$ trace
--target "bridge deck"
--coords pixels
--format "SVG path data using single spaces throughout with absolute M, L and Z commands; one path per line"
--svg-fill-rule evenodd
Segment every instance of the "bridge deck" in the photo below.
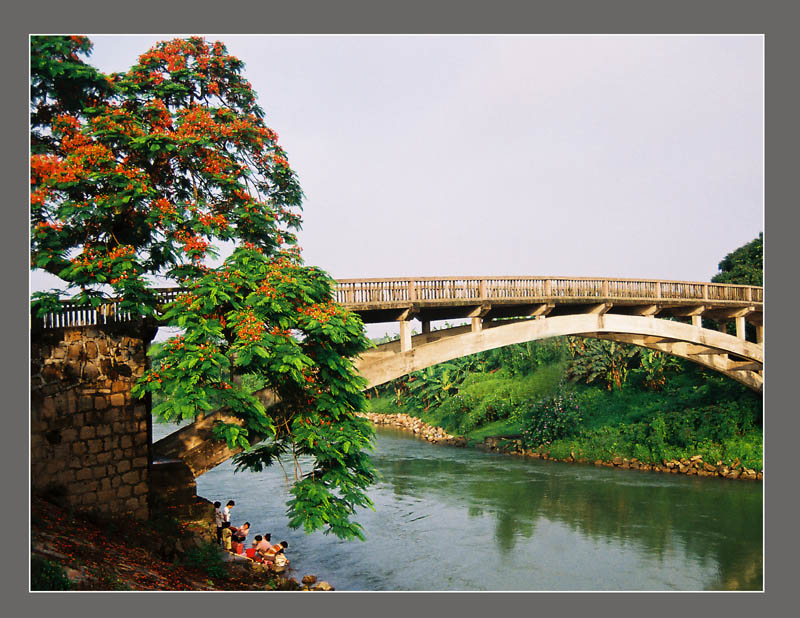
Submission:
M 703 315 L 717 320 L 728 320 L 743 317 L 753 324 L 763 325 L 763 287 L 699 282 L 634 279 L 541 277 L 420 277 L 410 278 L 343 279 L 336 281 L 335 300 L 360 315 L 365 323 L 385 322 L 415 318 L 425 321 L 479 317 L 485 319 L 606 312 L 630 315 L 653 315 L 682 317 Z M 40 324 L 46 328 L 80 326 L 129 321 L 133 316 L 119 312 L 117 302 L 112 300 L 96 310 L 64 302 L 61 311 L 46 316 Z M 158 291 L 162 305 L 172 301 L 181 293 L 181 288 L 164 288 Z

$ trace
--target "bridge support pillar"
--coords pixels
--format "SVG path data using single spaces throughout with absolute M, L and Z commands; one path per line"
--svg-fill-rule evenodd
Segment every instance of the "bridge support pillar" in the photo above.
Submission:
M 477 317 L 473 317 L 472 320 L 472 332 L 476 333 L 477 332 L 481 332 L 483 326 L 482 322 L 483 322 L 482 318 Z
M 756 343 L 761 344 L 763 344 L 764 336 L 764 329 L 763 325 L 757 325 L 755 326 L 756 334 Z
M 422 334 L 428 334 L 431 332 L 431 328 L 430 321 L 428 320 L 423 320 L 422 323 Z
M 735 320 L 736 332 L 736 336 L 741 339 L 746 339 L 745 330 L 745 317 L 736 317 Z
M 153 325 L 122 324 L 31 330 L 31 368 L 30 457 L 31 491 L 38 493 L 59 492 L 69 506 L 79 511 L 93 511 L 112 515 L 127 514 L 145 520 L 149 514 L 149 486 L 151 427 L 150 403 L 147 399 L 140 401 L 132 398 L 129 391 L 147 367 L 146 347 L 155 334 Z
M 700 315 L 693 315 L 692 317 L 691 315 L 692 325 L 698 327 L 702 327 L 702 316 Z
M 401 352 L 411 351 L 412 347 L 412 343 L 411 326 L 410 320 L 402 320 L 399 322 L 400 330 L 400 336 Z

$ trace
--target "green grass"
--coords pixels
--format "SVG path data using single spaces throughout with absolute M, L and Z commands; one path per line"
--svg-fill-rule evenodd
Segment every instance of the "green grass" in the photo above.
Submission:
M 469 441 L 481 442 L 487 437 L 509 437 L 519 435 L 522 430 L 518 421 L 507 418 L 493 422 L 469 432 L 466 436 Z
M 622 390 L 608 390 L 601 386 L 567 383 L 565 387 L 573 393 L 583 419 L 576 436 L 539 446 L 540 451 L 550 451 L 553 457 L 563 458 L 572 454 L 592 460 L 609 460 L 618 455 L 652 463 L 700 454 L 709 463 L 721 461 L 729 465 L 738 460 L 748 468 L 763 470 L 763 436 L 761 430 L 762 405 L 760 397 L 737 383 L 687 363 L 679 374 L 671 374 L 662 391 L 647 390 L 634 369 Z M 407 413 L 456 435 L 464 435 L 471 443 L 481 442 L 487 437 L 510 437 L 522 434 L 521 415 L 533 413 L 533 403 L 553 394 L 563 380 L 566 362 L 541 366 L 525 376 L 514 375 L 506 368 L 488 372 L 475 372 L 466 378 L 456 394 L 425 410 L 408 405 L 397 406 L 389 394 L 369 400 L 370 411 L 382 413 Z

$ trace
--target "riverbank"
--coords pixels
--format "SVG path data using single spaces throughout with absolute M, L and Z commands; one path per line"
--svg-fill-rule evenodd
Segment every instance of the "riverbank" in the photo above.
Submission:
M 536 449 L 525 449 L 521 439 L 515 438 L 491 436 L 484 438 L 483 442 L 469 442 L 465 436 L 455 436 L 448 433 L 442 428 L 431 425 L 420 419 L 405 413 L 388 414 L 374 413 L 367 413 L 363 415 L 373 424 L 393 427 L 410 432 L 431 443 L 458 446 L 472 446 L 485 451 L 567 463 L 590 464 L 597 466 L 627 470 L 651 471 L 672 474 L 685 474 L 689 476 L 710 477 L 719 477 L 732 480 L 744 480 L 759 481 L 763 480 L 763 472 L 745 466 L 737 459 L 728 465 L 719 460 L 713 463 L 704 460 L 702 454 L 654 462 L 619 456 L 607 460 L 599 459 L 592 460 L 574 451 L 564 457 L 556 457 L 548 447 L 540 447 Z
M 68 590 L 91 591 L 124 590 L 196 590 L 209 591 L 260 590 L 333 590 L 327 582 L 318 582 L 315 576 L 304 576 L 301 583 L 286 574 L 276 574 L 250 560 L 222 552 L 215 543 L 215 528 L 207 513 L 214 513 L 203 506 L 211 504 L 199 497 L 196 511 L 204 514 L 191 520 L 179 521 L 165 515 L 158 515 L 145 522 L 124 518 L 103 518 L 89 514 L 81 514 L 35 495 L 31 503 L 31 590 Z
M 455 436 L 448 433 L 442 428 L 431 425 L 418 418 L 403 413 L 391 414 L 366 413 L 361 415 L 369 420 L 372 424 L 379 425 L 383 425 L 400 428 L 410 432 L 427 441 L 432 443 L 456 446 L 466 446 L 467 442 L 466 438 L 462 436 Z

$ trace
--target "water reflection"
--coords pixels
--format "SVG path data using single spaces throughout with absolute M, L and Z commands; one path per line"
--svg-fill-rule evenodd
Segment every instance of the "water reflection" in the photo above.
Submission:
M 677 550 L 716 575 L 706 586 L 715 589 L 760 589 L 762 573 L 762 494 L 760 484 L 728 481 L 720 479 L 667 476 L 657 473 L 620 471 L 478 453 L 447 447 L 431 447 L 423 457 L 397 434 L 382 433 L 382 438 L 392 437 L 396 442 L 384 448 L 378 459 L 379 467 L 396 495 L 422 495 L 445 503 L 464 502 L 469 518 L 482 518 L 491 515 L 494 520 L 494 544 L 503 559 L 508 559 L 521 543 L 533 538 L 541 521 L 558 522 L 571 531 L 597 543 L 613 541 L 622 546 L 635 544 L 638 551 L 661 563 L 673 561 Z
M 762 493 L 760 484 L 570 465 L 489 454 L 467 449 L 434 446 L 394 430 L 379 428 L 377 448 L 372 458 L 382 477 L 370 493 L 377 510 L 360 512 L 357 519 L 365 528 L 367 542 L 344 542 L 330 536 L 287 530 L 285 523 L 286 488 L 279 468 L 258 474 L 234 473 L 228 462 L 198 478 L 198 492 L 210 499 L 236 499 L 236 521 L 250 520 L 258 534 L 266 530 L 289 540 L 298 576 L 309 572 L 322 573 L 340 590 L 643 590 L 762 589 Z

